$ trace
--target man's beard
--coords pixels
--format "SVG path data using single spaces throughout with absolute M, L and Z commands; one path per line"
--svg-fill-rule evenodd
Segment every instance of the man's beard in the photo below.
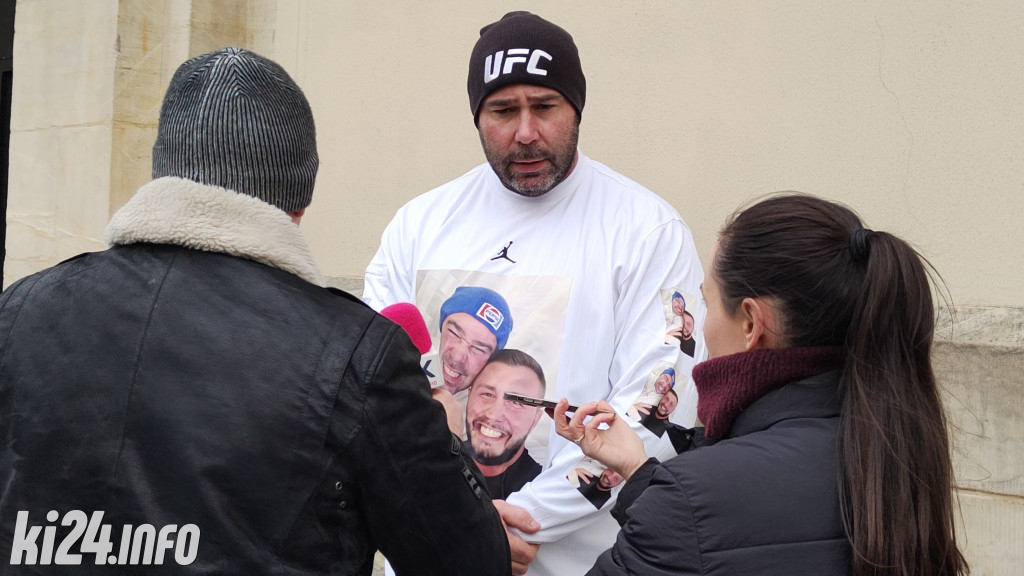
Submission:
M 546 151 L 535 144 L 518 145 L 505 157 L 490 149 L 481 132 L 481 140 L 486 158 L 499 179 L 506 188 L 526 197 L 536 197 L 545 194 L 565 179 L 573 168 L 578 142 L 579 124 L 578 119 L 573 124 L 570 134 L 562 147 Z M 513 162 L 525 160 L 536 160 L 538 159 L 548 160 L 551 165 L 547 174 L 537 181 L 535 176 L 524 177 L 513 172 L 511 166 Z M 516 178 L 527 179 L 531 182 L 524 182 Z
M 526 438 L 525 436 L 512 444 L 506 446 L 505 450 L 496 455 L 487 456 L 479 454 L 473 446 L 472 429 L 472 425 L 467 425 L 467 437 L 468 443 L 473 453 L 473 459 L 479 463 L 486 466 L 496 466 L 509 462 L 523 446 Z

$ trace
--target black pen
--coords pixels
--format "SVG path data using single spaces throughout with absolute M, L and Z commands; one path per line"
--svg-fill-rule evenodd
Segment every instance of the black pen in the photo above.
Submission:
M 504 393 L 504 399 L 520 404 L 536 407 L 540 407 L 546 410 L 552 410 L 556 407 L 557 402 L 535 397 L 512 393 Z M 576 412 L 579 407 L 570 404 L 565 412 Z M 608 413 L 612 413 L 607 410 L 596 410 L 593 414 Z

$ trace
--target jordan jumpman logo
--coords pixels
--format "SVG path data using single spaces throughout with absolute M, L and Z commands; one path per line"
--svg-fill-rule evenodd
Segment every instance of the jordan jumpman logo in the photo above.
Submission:
M 498 255 L 490 259 L 491 260 L 505 259 L 513 263 L 517 263 L 508 256 L 508 251 L 510 247 L 513 243 L 513 241 L 510 241 L 509 244 L 502 249 L 501 250 Z

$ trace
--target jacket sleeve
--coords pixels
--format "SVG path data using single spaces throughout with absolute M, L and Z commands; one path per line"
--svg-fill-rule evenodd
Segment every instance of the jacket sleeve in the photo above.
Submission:
M 689 376 L 696 359 L 681 353 L 678 346 L 665 344 L 665 314 L 661 296 L 663 290 L 681 289 L 698 295 L 703 274 L 690 231 L 678 218 L 657 227 L 644 238 L 627 270 L 615 279 L 618 284 L 614 311 L 616 346 L 609 370 L 607 384 L 594 386 L 593 400 L 605 399 L 621 415 L 626 413 L 640 395 L 647 377 L 659 362 L 675 367 L 677 375 L 675 389 L 679 400 L 673 419 L 691 426 L 696 415 L 696 391 Z M 583 529 L 599 518 L 599 512 L 576 491 L 565 478 L 583 457 L 581 450 L 574 444 L 556 436 L 548 447 L 553 455 L 550 466 L 522 490 L 508 497 L 508 503 L 525 509 L 543 528 L 536 534 L 522 535 L 525 540 L 538 543 L 552 542 Z M 658 436 L 637 422 L 626 417 L 626 421 L 642 439 L 648 454 L 662 460 L 676 455 L 667 435 Z M 697 335 L 703 321 L 703 304 L 693 305 Z M 698 338 L 697 358 L 703 357 L 703 336 Z
M 646 490 L 650 485 L 652 477 L 658 465 L 658 461 L 654 458 L 650 458 L 641 467 L 637 469 L 623 487 L 612 510 L 612 515 L 618 522 L 620 526 L 626 522 L 626 511 Z
M 443 407 L 430 397 L 428 383 L 419 364 L 419 354 L 401 329 L 382 318 L 375 318 L 363 340 L 383 343 L 377 352 L 367 351 L 368 368 L 366 381 L 352 384 L 366 387 L 361 426 L 352 444 L 363 507 L 373 540 L 398 574 L 439 575 L 508 575 L 511 563 L 507 540 L 500 520 L 490 501 L 478 471 L 461 449 L 461 442 L 449 431 Z
M 601 554 L 587 576 L 604 576 L 630 574 L 641 574 L 647 576 L 686 576 L 702 574 L 701 558 L 697 531 L 689 496 L 677 479 L 663 466 L 658 465 L 649 470 L 650 474 L 636 480 L 649 482 L 646 488 L 625 512 L 625 520 L 612 548 Z

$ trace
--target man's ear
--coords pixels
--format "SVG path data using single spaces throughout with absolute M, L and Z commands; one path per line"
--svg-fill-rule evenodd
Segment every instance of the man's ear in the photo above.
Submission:
M 292 212 L 287 212 L 288 216 L 292 219 L 293 223 L 299 224 L 304 214 L 306 209 L 302 207 L 302 209 Z
M 745 298 L 741 304 L 741 311 L 743 315 L 743 327 L 745 343 L 745 351 L 778 347 L 778 335 L 776 330 L 774 309 L 764 300 L 760 298 Z

